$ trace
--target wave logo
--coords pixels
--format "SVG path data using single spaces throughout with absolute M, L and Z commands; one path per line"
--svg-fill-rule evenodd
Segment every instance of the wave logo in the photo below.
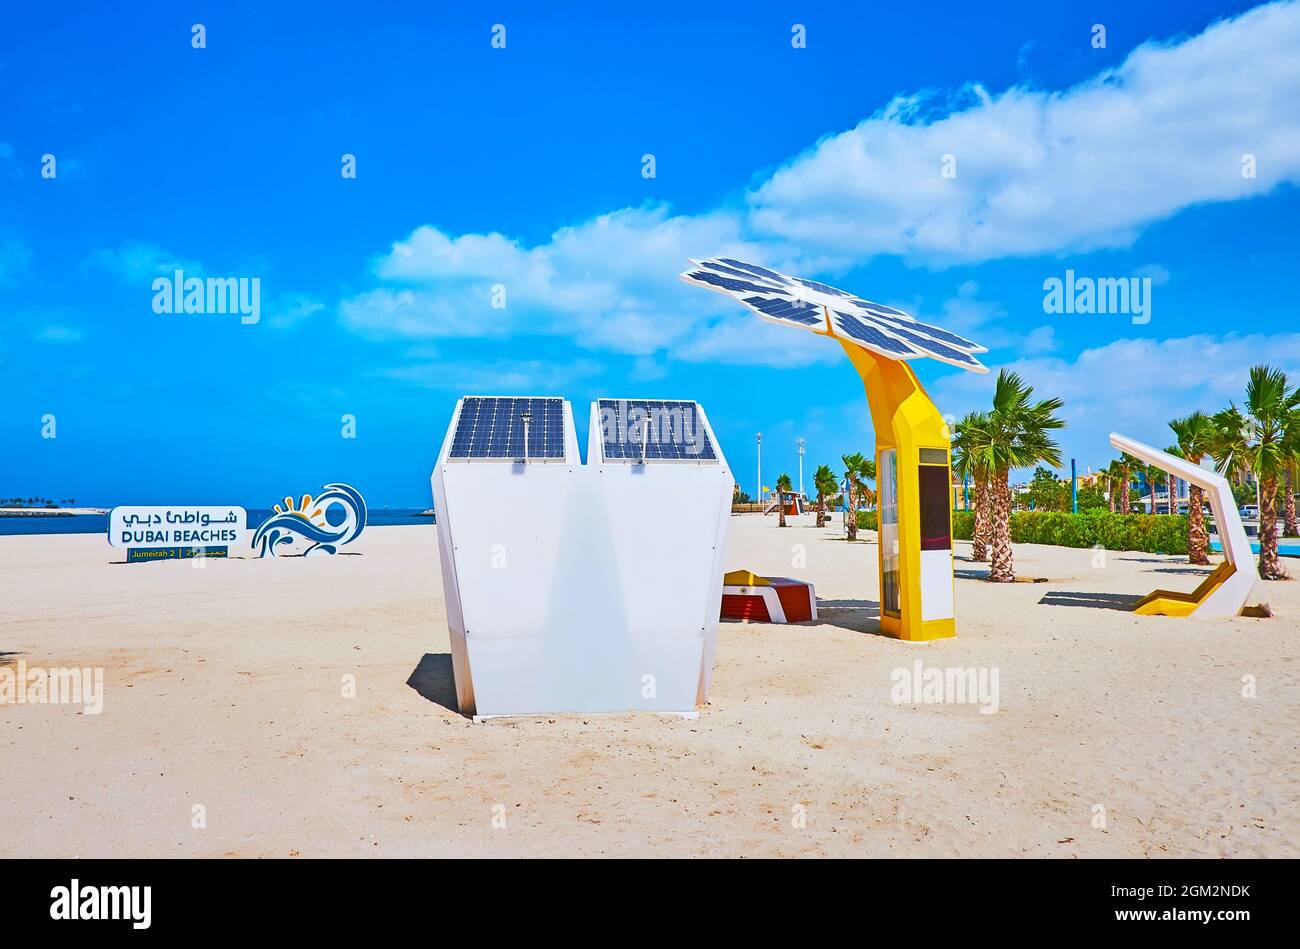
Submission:
M 274 507 L 275 513 L 258 527 L 252 540 L 252 546 L 259 549 L 259 557 L 275 556 L 285 553 L 298 553 L 297 542 L 306 543 L 302 556 L 318 553 L 336 554 L 338 546 L 352 542 L 362 531 L 367 521 L 367 508 L 361 495 L 351 486 L 339 482 L 323 485 L 322 493 L 314 497 L 304 494 L 297 506 L 289 496 L 284 497 L 284 509 L 278 503 Z M 293 546 L 293 551 L 281 549 Z

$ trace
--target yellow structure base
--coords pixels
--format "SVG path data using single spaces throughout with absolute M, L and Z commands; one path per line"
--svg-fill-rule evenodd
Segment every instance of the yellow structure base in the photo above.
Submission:
M 1236 572 L 1233 564 L 1225 560 L 1190 593 L 1185 593 L 1157 590 L 1142 598 L 1134 607 L 1133 612 L 1142 615 L 1190 616 L 1197 607 L 1231 576 Z
M 881 620 L 881 632 L 901 640 L 917 642 L 956 637 L 955 618 L 929 620 L 908 626 L 898 617 L 882 613 Z
M 881 357 L 856 345 L 839 340 L 862 380 L 875 432 L 877 468 L 883 478 L 882 452 L 893 450 L 896 471 L 897 563 L 897 610 L 888 610 L 885 603 L 885 552 L 882 544 L 879 567 L 880 588 L 882 592 L 881 629 L 884 633 L 910 642 L 955 637 L 955 620 L 953 616 L 923 620 L 922 595 L 921 520 L 920 476 L 922 467 L 942 467 L 945 490 L 945 509 L 950 508 L 946 486 L 951 483 L 950 436 L 947 424 L 906 362 Z M 949 567 L 948 584 L 954 583 Z

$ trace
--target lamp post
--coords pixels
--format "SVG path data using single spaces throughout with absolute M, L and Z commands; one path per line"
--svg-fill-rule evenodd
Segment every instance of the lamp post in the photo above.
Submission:
M 1072 513 L 1078 514 L 1077 474 L 1076 460 L 1071 458 L 1071 489 Z
M 803 460 L 805 452 L 806 440 L 801 437 L 796 438 L 799 460 L 799 494 L 804 495 L 803 472 Z
M 763 500 L 761 470 L 761 454 L 762 432 L 756 433 L 757 451 L 757 487 L 755 497 L 757 501 L 761 506 Z
M 532 415 L 530 411 L 526 410 L 520 416 L 523 428 L 523 462 L 527 463 L 529 456 L 529 440 L 530 424 L 532 420 Z

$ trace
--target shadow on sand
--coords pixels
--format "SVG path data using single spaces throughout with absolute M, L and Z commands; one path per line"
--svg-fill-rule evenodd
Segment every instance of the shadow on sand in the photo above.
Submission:
M 1091 593 L 1068 591 L 1050 591 L 1039 600 L 1040 605 L 1068 606 L 1131 612 L 1133 608 L 1142 597 L 1134 594 Z
M 825 599 L 819 598 L 817 603 L 818 619 L 814 625 L 826 625 L 874 635 L 883 635 L 880 626 L 880 604 L 876 601 L 861 599 Z
M 409 677 L 406 684 L 413 689 L 423 698 L 460 715 L 456 694 L 451 654 L 447 653 L 425 654 Z

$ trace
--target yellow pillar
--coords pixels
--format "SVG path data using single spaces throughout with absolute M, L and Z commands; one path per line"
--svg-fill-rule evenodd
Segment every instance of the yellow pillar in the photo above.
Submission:
M 881 631 L 898 638 L 915 641 L 953 637 L 955 629 L 951 544 L 951 498 L 950 435 L 948 427 L 907 363 L 882 357 L 841 339 L 841 344 L 862 379 L 876 435 L 876 450 L 880 549 Z M 891 492 L 885 482 L 891 456 L 896 476 L 897 558 L 884 519 L 887 513 L 885 506 Z M 886 591 L 887 565 L 897 565 L 896 595 Z M 941 475 L 942 491 L 935 495 Z

